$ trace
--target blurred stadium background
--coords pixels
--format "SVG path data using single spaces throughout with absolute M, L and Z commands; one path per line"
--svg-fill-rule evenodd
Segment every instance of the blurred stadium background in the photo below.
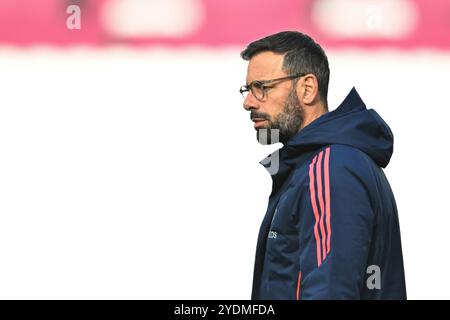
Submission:
M 257 162 L 279 146 L 259 146 L 248 114 L 243 110 L 238 88 L 245 82 L 246 64 L 238 54 L 249 41 L 283 30 L 298 30 L 310 35 L 325 48 L 330 61 L 331 75 L 329 97 L 330 110 L 334 110 L 354 85 L 368 106 L 375 109 L 390 124 L 395 136 L 395 152 L 386 172 L 398 201 L 409 299 L 449 298 L 446 272 L 450 259 L 447 253 L 449 210 L 446 204 L 449 152 L 445 146 L 448 135 L 448 76 L 450 72 L 450 0 L 103 0 L 0 0 L 0 298 L 45 299 L 249 299 L 250 295 L 256 238 L 270 191 L 270 178 Z M 71 4 L 81 9 L 81 29 L 69 30 L 66 25 Z

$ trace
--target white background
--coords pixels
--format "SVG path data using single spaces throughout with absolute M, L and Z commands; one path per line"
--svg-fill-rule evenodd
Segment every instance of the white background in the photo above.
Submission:
M 258 230 L 266 208 L 271 182 L 270 176 L 258 162 L 278 146 L 259 146 L 248 113 L 244 111 L 238 89 L 245 81 L 246 63 L 239 58 L 240 48 L 211 49 L 193 48 L 175 51 L 165 48 L 143 50 L 75 48 L 62 50 L 40 47 L 24 50 L 2 47 L 0 55 L 0 299 L 249 299 Z M 408 295 L 410 299 L 448 299 L 449 279 L 447 275 L 450 213 L 447 205 L 449 172 L 448 168 L 448 76 L 450 72 L 450 54 L 441 52 L 365 51 L 350 49 L 328 52 L 331 70 L 329 105 L 333 111 L 354 85 L 368 106 L 375 109 L 392 128 L 395 138 L 393 159 L 385 171 L 396 197 L 401 226 Z

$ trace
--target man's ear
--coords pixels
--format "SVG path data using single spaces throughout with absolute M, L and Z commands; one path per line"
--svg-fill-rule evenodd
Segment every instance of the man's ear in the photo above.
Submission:
M 298 81 L 297 86 L 297 95 L 302 104 L 307 105 L 312 105 L 317 102 L 319 98 L 318 89 L 318 82 L 316 76 L 312 74 L 308 74 L 303 77 Z

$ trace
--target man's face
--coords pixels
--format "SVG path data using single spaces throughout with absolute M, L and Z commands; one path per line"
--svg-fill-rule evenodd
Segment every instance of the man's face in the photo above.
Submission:
M 303 121 L 303 115 L 301 106 L 292 80 L 270 83 L 271 88 L 267 89 L 263 99 L 258 101 L 252 93 L 248 94 L 244 102 L 244 108 L 250 112 L 250 116 L 254 123 L 254 127 L 257 131 L 257 138 L 260 143 L 264 143 L 260 137 L 260 129 L 267 129 L 267 144 L 279 142 L 285 143 L 294 135 L 298 132 Z M 249 63 L 247 71 L 246 83 L 249 84 L 255 80 L 269 80 L 289 76 L 282 70 L 283 60 L 283 55 L 276 54 L 268 51 L 262 52 L 252 57 Z M 271 141 L 271 129 L 279 129 L 279 141 Z

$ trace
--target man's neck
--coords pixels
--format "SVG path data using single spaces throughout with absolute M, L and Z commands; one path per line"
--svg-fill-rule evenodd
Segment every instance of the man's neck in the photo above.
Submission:
M 305 114 L 305 116 L 304 121 L 303 121 L 299 131 L 303 129 L 305 127 L 324 114 L 328 113 L 328 111 L 326 107 L 322 104 L 316 108 L 315 109 L 314 107 L 315 111 Z

